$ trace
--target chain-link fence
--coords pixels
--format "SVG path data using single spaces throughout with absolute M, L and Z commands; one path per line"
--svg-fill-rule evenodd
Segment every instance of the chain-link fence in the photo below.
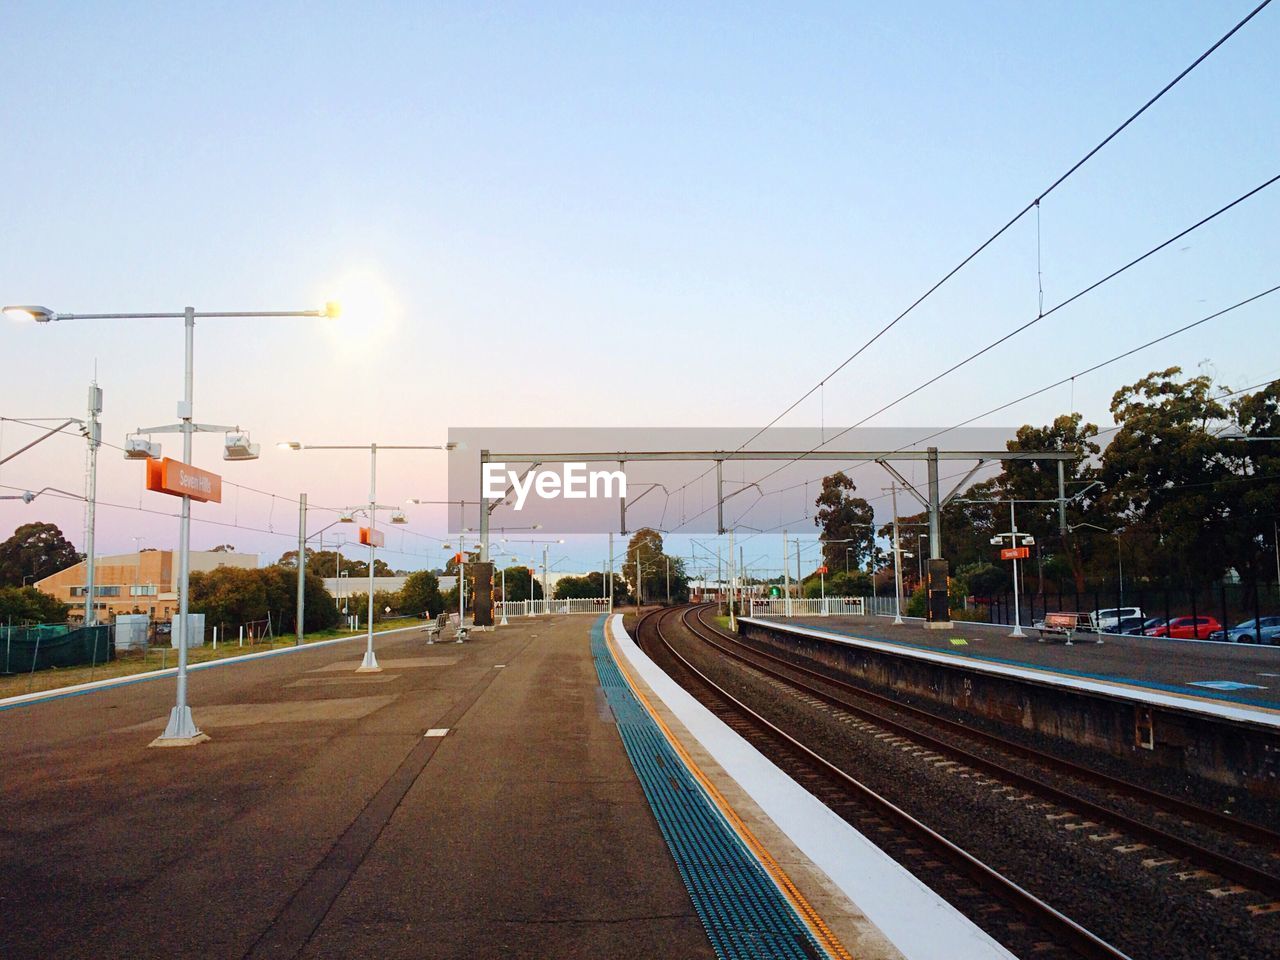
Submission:
M 113 631 L 110 625 L 99 625 L 86 628 L 76 623 L 23 626 L 0 626 L 0 651 L 3 655 L 3 668 L 5 674 L 26 673 L 49 668 L 100 664 L 116 658 Z

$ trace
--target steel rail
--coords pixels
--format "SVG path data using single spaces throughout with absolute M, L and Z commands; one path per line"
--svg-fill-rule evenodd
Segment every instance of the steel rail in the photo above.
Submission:
M 747 706 L 700 671 L 676 650 L 662 630 L 663 619 L 674 614 L 682 617 L 688 608 L 661 608 L 640 618 L 635 627 L 637 642 L 643 627 L 651 622 L 655 636 L 675 660 L 733 712 L 788 748 L 855 798 L 864 802 L 898 826 L 957 861 L 962 869 L 976 880 L 992 888 L 998 897 L 1060 939 L 1061 943 L 1089 960 L 1131 960 L 1128 956 L 1033 894 L 928 826 Z

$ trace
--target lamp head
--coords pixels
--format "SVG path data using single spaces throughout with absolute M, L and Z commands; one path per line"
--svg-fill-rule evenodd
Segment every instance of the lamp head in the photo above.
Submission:
M 57 319 L 57 314 L 47 307 L 36 305 L 9 305 L 3 307 L 3 313 L 13 319 L 21 321 L 34 321 L 44 323 Z
M 302 449 L 302 444 L 297 441 L 282 441 L 277 443 L 277 447 L 281 449 L 288 450 L 297 451 Z
M 251 443 L 248 433 L 227 433 L 225 439 L 223 459 L 230 461 L 245 461 L 258 459 L 260 452 L 260 444 Z
M 138 460 L 159 459 L 161 455 L 161 443 L 153 442 L 142 436 L 127 436 L 124 453 L 125 459 Z
M 339 523 L 354 523 L 354 514 L 350 511 L 342 511 L 339 515 Z
M 402 511 L 397 510 L 393 512 L 390 521 L 393 524 L 407 524 L 407 518 Z
M 341 315 L 341 306 L 339 302 L 335 301 L 330 301 L 325 304 L 323 315 L 328 318 L 335 319 Z

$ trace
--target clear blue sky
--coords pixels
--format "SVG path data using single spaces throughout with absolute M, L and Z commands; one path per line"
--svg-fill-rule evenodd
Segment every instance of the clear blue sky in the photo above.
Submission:
M 340 296 L 349 308 L 342 322 L 206 322 L 197 331 L 196 418 L 245 424 L 268 449 L 259 463 L 226 466 L 228 479 L 329 505 L 367 496 L 364 458 L 286 456 L 275 440 L 438 442 L 449 426 L 759 424 L 769 420 L 1054 178 L 1248 11 L 1247 3 L 802 4 L 698 6 L 335 4 L 5 4 L 0 13 L 1 301 L 42 302 L 64 311 L 293 308 Z M 1268 9 L 1043 205 L 1043 283 L 1049 306 L 1280 170 L 1280 8 Z M 1280 186 L 874 423 L 944 426 L 1280 281 Z M 180 324 L 144 322 L 0 328 L 0 415 L 77 414 L 95 362 L 106 396 L 105 439 L 172 417 L 181 388 Z M 1035 231 L 1030 218 L 858 361 L 786 422 L 848 423 L 1036 312 Z M 1075 384 L 1074 406 L 1103 423 L 1111 391 L 1156 367 L 1204 365 L 1232 387 L 1280 375 L 1275 304 L 1268 301 Z M 61 439 L 0 469 L 3 484 L 79 488 L 82 447 Z M 428 455 L 406 455 L 381 471 L 387 501 L 444 495 L 444 468 Z M 126 550 L 139 530 L 157 547 L 177 539 L 173 521 L 109 508 L 99 516 L 103 547 Z M 196 515 L 288 532 L 294 523 L 289 505 L 249 494 Z M 26 519 L 55 519 L 80 542 L 79 508 L 45 499 L 29 506 L 0 501 L 0 534 Z M 111 452 L 103 459 L 103 497 L 137 505 L 141 470 Z M 196 525 L 195 546 L 227 541 L 275 558 L 288 538 Z M 997 423 L 1042 422 L 1072 403 L 1066 388 L 995 418 Z M 412 530 L 442 534 L 443 513 L 421 512 Z M 0 440 L 6 452 L 31 432 L 9 425 Z M 217 462 L 215 440 L 201 440 L 202 460 Z

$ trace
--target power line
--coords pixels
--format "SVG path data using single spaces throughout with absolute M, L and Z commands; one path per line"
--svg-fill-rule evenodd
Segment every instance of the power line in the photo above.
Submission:
M 836 434 L 826 442 L 830 443 L 948 376 L 1062 309 L 1118 277 L 1162 250 L 1224 214 L 1279 181 L 1280 174 L 1277 174 L 1211 213 L 1061 301 L 1048 310 L 1021 324 L 954 364 L 874 411 Z M 766 479 L 784 468 L 785 464 L 759 479 Z M 815 446 L 811 452 L 821 449 Z
M 1236 303 L 1088 367 L 1072 375 L 979 414 L 899 448 L 904 449 L 930 440 L 1043 393 L 1136 353 L 1254 302 L 1280 290 L 1280 284 Z M 820 478 L 811 479 L 765 492 L 735 519 L 735 523 L 750 514 L 764 497 L 782 494 L 806 485 Z M 1216 399 L 1222 400 L 1280 383 L 1279 377 L 1220 394 Z M 1099 430 L 1097 436 L 1118 431 L 1122 427 L 1118 425 Z M 938 478 L 943 481 L 964 475 L 968 471 L 960 471 Z M 861 461 L 849 467 L 850 471 L 873 461 Z M 882 493 L 865 499 L 869 502 L 887 497 Z M 993 461 L 990 466 L 1000 465 Z
M 1264 0 L 1179 73 L 1139 108 L 984 241 L 975 248 L 899 314 L 881 328 L 824 377 L 744 442 L 735 452 L 739 452 L 785 417 L 816 392 L 824 388 L 826 381 L 835 376 L 931 296 L 1033 209 L 1038 209 L 1040 203 L 1216 51 L 1266 7 L 1272 0 Z M 688 483 L 695 483 L 710 473 L 712 467 Z M 1042 308 L 1039 317 L 1044 315 Z

